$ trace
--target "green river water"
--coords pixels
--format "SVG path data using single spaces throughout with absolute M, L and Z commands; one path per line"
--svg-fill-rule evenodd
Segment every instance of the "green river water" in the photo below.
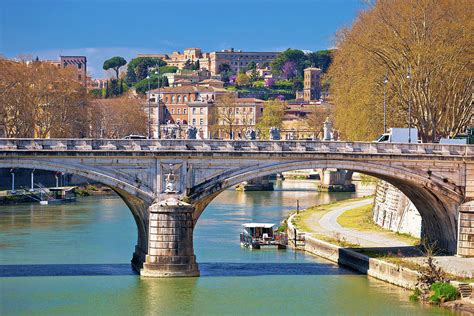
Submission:
M 136 227 L 131 214 L 122 200 L 114 196 L 81 198 L 75 203 L 51 206 L 28 204 L 0 207 L 0 315 L 311 315 L 405 315 L 452 314 L 444 309 L 427 307 L 408 301 L 409 292 L 343 268 L 323 259 L 288 250 L 247 250 L 240 247 L 238 234 L 244 222 L 280 222 L 296 204 L 297 199 L 302 207 L 348 198 L 358 194 L 338 193 L 316 193 L 312 182 L 286 180 L 272 192 L 249 192 L 225 191 L 210 204 L 198 221 L 194 235 L 195 251 L 202 276 L 198 278 L 168 279 L 142 279 L 132 271 L 129 263 L 136 241 Z

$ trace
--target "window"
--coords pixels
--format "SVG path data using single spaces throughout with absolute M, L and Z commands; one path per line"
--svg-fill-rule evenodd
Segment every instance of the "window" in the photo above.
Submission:
M 192 125 L 196 125 L 196 120 L 194 117 L 192 120 Z
M 82 68 L 82 64 L 80 62 L 77 66 L 78 69 L 81 69 Z
M 181 114 L 181 109 L 179 107 L 177 110 L 177 114 Z
M 167 95 L 165 98 L 165 103 L 168 103 L 169 102 L 169 98 Z
M 200 108 L 200 114 L 203 114 L 203 108 Z
M 80 75 L 78 75 L 78 80 L 81 80 L 82 78 L 82 76 Z
M 200 125 L 204 125 L 204 121 L 201 117 L 200 121 Z
M 171 111 L 172 114 L 174 114 L 174 108 L 172 108 Z
M 182 102 L 181 101 L 181 95 L 178 95 L 177 100 L 178 103 Z
M 196 108 L 192 108 L 192 114 L 195 114 L 196 112 Z
M 174 94 L 171 98 L 171 102 L 174 103 L 175 103 L 175 96 Z
M 184 107 L 183 111 L 183 114 L 186 114 L 186 109 Z
M 187 102 L 187 96 L 183 96 L 183 102 Z

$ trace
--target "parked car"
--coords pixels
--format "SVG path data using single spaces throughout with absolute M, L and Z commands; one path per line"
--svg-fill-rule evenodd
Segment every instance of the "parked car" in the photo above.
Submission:
M 142 135 L 132 135 L 134 134 L 126 136 L 122 139 L 147 139 L 147 137 Z

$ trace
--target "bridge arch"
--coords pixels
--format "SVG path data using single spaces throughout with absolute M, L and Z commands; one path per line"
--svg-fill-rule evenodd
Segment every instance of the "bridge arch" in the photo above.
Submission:
M 26 160 L 0 160 L 0 168 L 11 169 L 35 169 L 77 175 L 105 185 L 111 188 L 124 202 L 130 210 L 137 226 L 137 244 L 132 259 L 132 263 L 138 267 L 145 260 L 148 244 L 148 209 L 154 200 L 154 193 L 148 188 L 139 188 L 129 182 L 125 181 L 123 175 L 119 176 L 107 171 L 88 166 L 64 163 L 48 162 L 30 159 Z
M 457 243 L 457 208 L 463 201 L 463 195 L 457 186 L 435 175 L 413 170 L 405 167 L 395 167 L 381 161 L 373 162 L 345 160 L 309 160 L 305 161 L 291 161 L 259 166 L 251 167 L 233 172 L 219 175 L 197 186 L 190 192 L 189 197 L 196 209 L 194 213 L 194 222 L 196 223 L 208 204 L 223 191 L 240 183 L 254 178 L 287 171 L 327 168 L 344 169 L 369 175 L 388 182 L 395 186 L 407 196 L 417 208 L 422 218 L 424 238 L 432 242 L 437 242 L 438 246 L 450 252 L 455 254 Z

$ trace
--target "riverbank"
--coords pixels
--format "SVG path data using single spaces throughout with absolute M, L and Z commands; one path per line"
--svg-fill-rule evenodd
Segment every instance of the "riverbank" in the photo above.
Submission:
M 303 235 L 305 240 L 304 245 L 297 248 L 307 252 L 327 259 L 378 279 L 409 289 L 414 289 L 419 275 L 418 271 L 427 259 L 421 255 L 421 248 L 416 246 L 418 240 L 414 237 L 397 234 L 368 223 L 361 223 L 364 219 L 362 210 L 368 210 L 372 202 L 371 198 L 349 200 L 325 205 L 314 206 L 289 217 L 288 222 L 288 228 L 289 240 L 300 239 Z M 474 286 L 472 275 L 474 268 L 474 258 L 459 258 L 452 256 L 436 257 L 438 265 L 448 272 L 451 279 L 470 283 L 472 289 Z M 469 302 L 463 301 L 462 303 L 450 304 L 450 306 L 463 306 L 463 308 L 470 308 Z M 362 229 L 356 228 L 356 224 L 362 224 Z

